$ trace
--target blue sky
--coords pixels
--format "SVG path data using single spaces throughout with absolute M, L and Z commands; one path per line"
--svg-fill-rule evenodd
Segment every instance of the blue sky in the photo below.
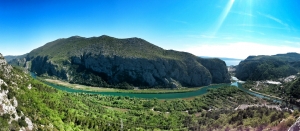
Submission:
M 271 55 L 279 53 L 294 52 L 300 53 L 300 12 L 297 6 L 300 5 L 300 0 L 106 0 L 99 0 L 95 1 L 89 0 L 82 1 L 78 0 L 65 0 L 61 1 L 55 0 L 40 1 L 36 0 L 23 0 L 17 1 L 15 0 L 5 1 L 0 0 L 0 52 L 5 55 L 19 55 L 24 54 L 49 42 L 61 38 L 65 38 L 76 35 L 88 37 L 107 35 L 119 38 L 139 37 L 163 48 L 189 52 L 199 56 L 227 57 L 234 58 L 245 58 L 249 55 Z

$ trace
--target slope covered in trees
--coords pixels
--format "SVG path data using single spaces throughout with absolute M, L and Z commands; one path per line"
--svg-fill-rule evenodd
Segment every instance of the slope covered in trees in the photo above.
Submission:
M 240 62 L 236 69 L 236 77 L 241 80 L 264 80 L 280 78 L 296 74 L 300 71 L 299 65 L 300 59 L 300 54 L 294 53 L 288 53 L 286 54 L 281 54 L 270 56 L 250 56 L 246 59 Z
M 284 112 L 263 108 L 251 108 L 246 111 L 234 111 L 233 109 L 241 103 L 247 103 L 249 104 L 257 102 L 256 98 L 248 95 L 234 87 L 225 87 L 211 90 L 205 95 L 189 100 L 170 100 L 162 101 L 155 99 L 141 99 L 125 97 L 104 96 L 88 94 L 76 94 L 68 93 L 57 90 L 27 76 L 20 74 L 29 81 L 23 81 L 26 79 L 15 81 L 21 89 L 12 91 L 20 104 L 16 109 L 21 111 L 31 119 L 34 124 L 36 129 L 45 130 L 120 130 L 122 126 L 124 130 L 131 129 L 131 130 L 158 129 L 169 130 L 173 129 L 190 130 L 200 129 L 205 130 L 211 129 L 252 128 L 265 128 L 269 126 L 277 126 L 281 120 L 289 116 L 289 112 Z M 32 88 L 28 90 L 27 86 L 31 84 Z M 213 109 L 212 113 L 207 110 Z M 282 127 L 287 129 L 287 126 Z

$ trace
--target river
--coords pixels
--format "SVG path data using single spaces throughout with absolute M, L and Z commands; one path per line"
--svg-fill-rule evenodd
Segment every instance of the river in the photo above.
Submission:
M 99 94 L 103 95 L 120 96 L 126 96 L 140 98 L 144 98 L 149 99 L 153 98 L 162 99 L 167 99 L 184 98 L 193 97 L 205 94 L 206 92 L 207 94 L 207 89 L 214 88 L 216 88 L 228 85 L 236 86 L 237 87 L 243 91 L 260 98 L 264 98 L 274 100 L 274 102 L 282 102 L 279 100 L 253 92 L 250 91 L 242 87 L 242 84 L 238 83 L 239 82 L 234 82 L 230 84 L 222 84 L 212 85 L 206 86 L 195 91 L 178 93 L 166 93 L 162 94 L 152 93 L 147 94 L 133 93 L 115 92 L 97 92 L 91 91 L 79 90 L 51 83 L 47 82 L 43 82 L 46 84 L 57 89 L 62 90 L 67 92 L 78 93 L 82 93 Z M 33 78 L 36 78 L 36 75 L 34 73 L 30 73 Z
M 237 82 L 234 82 L 230 85 L 238 87 L 239 89 L 247 93 L 255 96 L 261 98 L 270 99 L 268 100 L 273 100 L 273 102 L 277 102 L 281 103 L 281 100 L 271 97 L 257 93 L 250 91 L 247 89 L 243 88 L 241 83 Z
M 154 93 L 146 93 L 148 94 L 142 93 L 134 93 L 116 92 L 97 92 L 80 90 L 69 88 L 64 86 L 58 85 L 52 83 L 46 82 L 44 82 L 44 83 L 57 89 L 62 90 L 68 92 L 78 93 L 81 92 L 95 94 L 107 95 L 114 96 L 126 96 L 140 98 L 144 98 L 149 99 L 153 98 L 162 99 L 167 99 L 184 98 L 193 97 L 201 95 L 207 93 L 207 89 L 214 88 L 223 87 L 221 86 L 231 85 L 229 84 L 222 84 L 206 86 L 195 91 L 178 93 L 160 93 L 162 94 Z

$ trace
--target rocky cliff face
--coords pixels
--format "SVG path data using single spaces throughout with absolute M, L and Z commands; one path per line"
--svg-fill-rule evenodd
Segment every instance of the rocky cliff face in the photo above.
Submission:
M 9 78 L 10 76 L 11 71 L 12 67 L 13 66 L 8 65 L 5 59 L 1 53 L 0 54 L 0 71 L 3 72 L 2 76 L 3 74 L 5 78 Z
M 0 52 L 0 65 L 2 66 L 3 65 L 7 65 L 7 63 L 2 54 Z
M 66 71 L 63 69 L 59 69 L 59 65 L 58 65 L 54 63 L 47 57 L 43 57 L 37 56 L 37 57 L 31 60 L 30 62 L 32 66 L 31 65 L 30 70 L 34 72 L 38 75 L 42 75 L 57 76 L 58 78 L 65 79 L 65 80 L 68 79 L 66 75 Z M 26 64 L 26 63 L 27 62 L 23 63 Z
M 84 56 L 75 56 L 71 58 L 72 65 L 78 65 L 79 67 L 99 75 L 105 81 L 110 84 L 115 84 L 120 83 L 125 81 L 130 84 L 137 86 L 149 86 L 168 85 L 172 85 L 174 80 L 180 83 L 185 86 L 196 86 L 209 85 L 211 82 L 211 76 L 208 70 L 199 63 L 192 61 L 185 61 L 185 62 L 173 60 L 159 59 L 153 60 L 141 59 L 143 58 L 138 59 L 124 58 L 116 56 L 114 57 L 108 57 L 102 56 L 94 57 L 86 55 Z M 69 76 L 73 76 L 76 75 L 75 72 L 71 72 Z M 70 77 L 71 81 L 76 81 L 76 79 Z M 91 80 L 88 77 L 87 80 Z
M 13 130 L 14 126 L 10 127 L 12 128 L 8 128 L 5 126 L 7 124 L 2 122 L 6 118 L 9 125 L 16 121 L 21 122 L 25 122 L 27 125 L 20 128 L 19 130 L 22 131 L 29 130 L 33 130 L 33 124 L 31 120 L 22 113 L 22 111 L 18 113 L 17 109 L 18 105 L 18 101 L 15 96 L 13 96 L 12 90 L 16 89 L 17 91 L 18 87 L 18 85 L 11 79 L 17 77 L 12 71 L 13 68 L 9 65 L 7 63 L 1 53 L 0 54 L 0 116 L 2 117 L 1 122 L 1 124 L 5 124 L 4 125 L 0 125 L 0 130 L 9 130 L 9 129 Z M 11 85 L 8 84 L 8 80 L 10 84 L 11 82 Z
M 221 60 L 216 58 L 211 59 L 207 59 L 199 58 L 198 61 L 199 62 L 206 68 L 207 68 L 212 76 L 212 83 L 229 83 L 230 81 L 230 75 L 229 75 L 227 67 L 224 61 Z
M 165 50 L 139 38 L 119 39 L 102 35 L 101 37 L 86 38 L 78 37 L 72 37 L 65 39 L 60 39 L 49 43 L 31 52 L 25 57 L 27 61 L 17 60 L 12 60 L 12 64 L 24 67 L 30 65 L 30 70 L 38 75 L 52 76 L 75 83 L 97 86 L 102 86 L 117 85 L 123 83 L 127 83 L 134 86 L 151 87 L 158 86 L 168 87 L 191 86 L 201 86 L 208 85 L 212 83 L 228 83 L 230 78 L 224 61 L 217 59 L 202 59 L 188 53 L 169 50 Z

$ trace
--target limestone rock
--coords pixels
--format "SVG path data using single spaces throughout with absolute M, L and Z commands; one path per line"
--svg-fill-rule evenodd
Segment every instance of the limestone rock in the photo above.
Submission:
M 205 59 L 201 58 L 197 60 L 202 64 L 202 65 L 208 69 L 212 76 L 212 83 L 229 83 L 230 81 L 230 75 L 229 75 L 227 67 L 224 61 L 221 60 L 216 58 L 209 59 Z
M 15 82 L 11 81 L 11 85 L 8 85 L 5 80 L 10 80 L 13 76 L 16 78 L 20 78 L 20 76 L 13 74 L 12 70 L 12 66 L 8 65 L 1 53 L 0 54 L 0 72 L 2 76 L 3 74 L 4 80 L 0 79 L 0 117 L 5 114 L 13 115 L 13 113 L 15 117 L 10 117 L 10 119 L 8 122 L 10 125 L 13 120 L 18 121 L 22 116 L 26 117 L 26 123 L 29 125 L 25 128 L 26 127 L 23 127 L 19 130 L 23 131 L 28 130 L 33 130 L 33 124 L 31 120 L 22 113 L 22 110 L 20 115 L 19 116 L 16 109 L 18 106 L 18 102 L 16 98 L 16 97 L 13 96 L 11 99 L 9 96 L 9 88 L 15 88 L 15 85 L 17 88 L 17 84 Z M 3 89 L 3 85 L 7 87 Z M 12 84 L 13 86 L 13 87 L 11 86 Z
M 2 54 L 0 52 L 0 65 L 7 65 L 7 63 Z

